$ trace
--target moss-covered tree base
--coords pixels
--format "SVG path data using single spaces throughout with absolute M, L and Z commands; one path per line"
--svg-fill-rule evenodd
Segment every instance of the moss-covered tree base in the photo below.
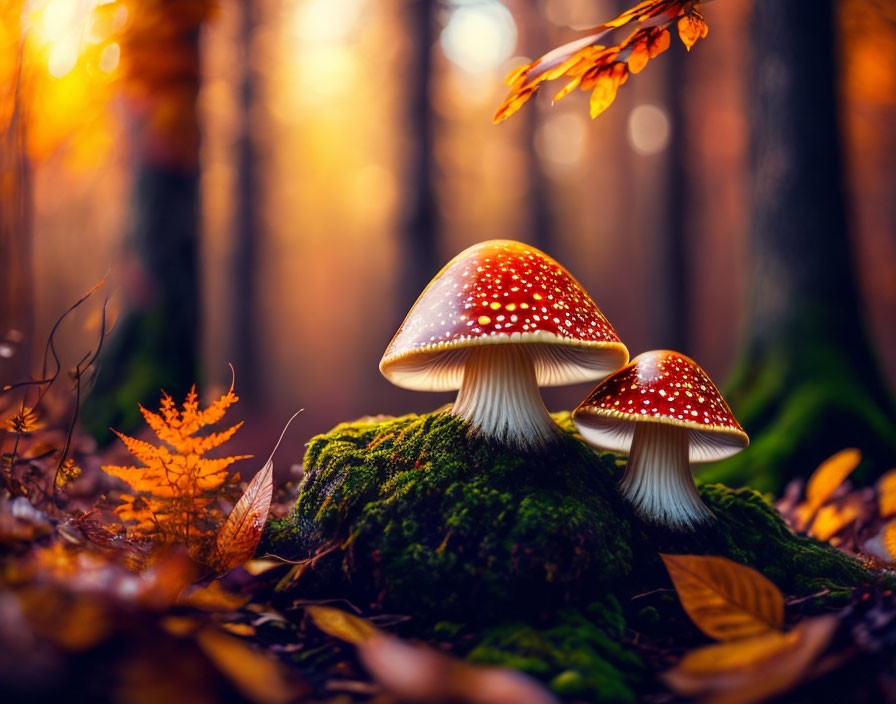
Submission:
M 676 599 L 660 599 L 655 606 L 633 596 L 672 587 L 658 554 L 662 552 L 724 555 L 761 571 L 788 594 L 806 596 L 826 587 L 833 590 L 867 581 L 868 575 L 858 563 L 827 545 L 792 534 L 772 507 L 759 494 L 747 489 L 734 491 L 719 485 L 701 486 L 701 496 L 718 518 L 713 525 L 696 532 L 674 532 L 640 521 L 616 491 L 623 464 L 613 455 L 596 453 L 576 435 L 568 414 L 554 416 L 567 433 L 547 454 L 516 453 L 471 435 L 465 422 L 443 412 L 381 421 L 343 424 L 310 442 L 305 459 L 305 479 L 292 517 L 269 527 L 262 549 L 293 559 L 319 556 L 294 585 L 306 599 L 344 597 L 367 609 L 409 614 L 416 634 L 438 638 L 440 632 L 473 633 L 472 660 L 508 664 L 540 677 L 560 693 L 623 701 L 631 699 L 644 668 L 635 649 L 626 644 L 632 628 L 648 627 L 672 614 L 682 616 Z

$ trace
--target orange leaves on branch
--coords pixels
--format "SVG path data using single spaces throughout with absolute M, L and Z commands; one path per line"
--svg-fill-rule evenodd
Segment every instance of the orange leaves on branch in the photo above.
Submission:
M 687 555 L 667 555 L 661 555 L 685 610 L 697 627 L 711 637 L 720 640 L 729 640 L 747 637 L 782 627 L 784 619 L 784 600 L 782 594 L 772 582 L 755 570 L 722 557 Z
M 247 456 L 208 458 L 204 454 L 227 441 L 242 424 L 237 424 L 222 432 L 199 436 L 198 431 L 221 420 L 229 407 L 238 400 L 232 389 L 206 409 L 200 410 L 195 389 L 191 390 L 180 411 L 167 393 L 163 397 L 159 415 L 140 407 L 145 420 L 164 444 L 155 445 L 118 433 L 130 452 L 141 462 L 143 466 L 102 466 L 104 471 L 123 480 L 133 488 L 135 494 L 122 496 L 123 503 L 115 509 L 121 518 L 132 525 L 131 531 L 143 537 L 196 546 L 208 539 L 210 533 L 224 518 L 213 503 L 232 487 L 234 480 L 227 469 L 236 461 Z
M 564 97 L 577 88 L 591 92 L 590 109 L 592 119 L 608 108 L 614 100 L 619 87 L 627 80 L 629 74 L 638 74 L 648 62 L 670 46 L 670 27 L 676 26 L 681 39 L 689 51 L 698 38 L 707 36 L 708 28 L 698 9 L 699 0 L 646 0 L 607 23 L 594 28 L 595 33 L 556 48 L 532 63 L 514 70 L 505 81 L 512 88 L 494 116 L 494 122 L 498 123 L 512 115 L 536 93 L 543 83 L 565 77 L 569 80 L 554 97 L 555 101 Z M 633 22 L 642 25 L 617 45 L 605 46 L 599 43 L 608 32 Z

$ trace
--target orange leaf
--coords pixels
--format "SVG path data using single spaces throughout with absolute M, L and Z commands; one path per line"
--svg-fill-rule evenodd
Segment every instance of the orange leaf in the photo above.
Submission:
M 633 48 L 627 62 L 629 71 L 633 74 L 639 74 L 648 63 L 649 57 L 648 45 L 646 41 L 638 42 Z
M 866 514 L 866 503 L 858 494 L 851 494 L 840 501 L 822 506 L 817 512 L 810 528 L 809 535 L 823 541 L 827 541 L 854 523 Z
M 702 17 L 699 13 L 695 13 L 686 15 L 680 18 L 677 26 L 680 39 L 689 51 L 699 38 L 705 37 L 708 31 L 708 27 Z
M 748 638 L 702 647 L 686 655 L 676 667 L 660 675 L 663 682 L 679 695 L 704 701 L 731 704 L 750 704 L 767 700 L 788 691 L 801 682 L 809 668 L 828 645 L 838 625 L 838 619 L 832 615 L 805 620 L 789 633 L 770 631 Z
M 896 513 L 896 468 L 885 473 L 877 483 L 879 510 L 881 517 L 888 517 Z
M 689 555 L 671 555 L 661 554 L 684 609 L 697 627 L 712 638 L 726 641 L 754 635 L 782 627 L 784 619 L 784 600 L 780 591 L 772 582 L 755 570 L 722 557 Z
M 891 558 L 890 562 L 896 562 L 896 521 L 892 521 L 883 529 L 883 543 L 887 550 L 890 554 Z
M 304 608 L 316 627 L 328 635 L 348 643 L 359 645 L 368 641 L 382 632 L 365 619 L 333 607 L 315 605 Z
M 853 447 L 839 452 L 822 462 L 809 478 L 806 488 L 806 502 L 799 508 L 798 523 L 801 528 L 805 528 L 815 513 L 829 498 L 858 465 L 861 460 L 861 452 Z

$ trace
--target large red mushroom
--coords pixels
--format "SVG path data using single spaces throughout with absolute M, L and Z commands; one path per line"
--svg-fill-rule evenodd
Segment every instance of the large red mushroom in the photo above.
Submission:
M 676 352 L 662 350 L 643 353 L 602 382 L 573 413 L 575 423 L 584 439 L 597 448 L 630 455 L 620 489 L 640 514 L 649 520 L 675 528 L 691 527 L 712 518 L 712 514 L 701 500 L 691 475 L 690 464 L 719 460 L 737 453 L 748 445 L 749 440 L 717 388 L 706 374 L 693 360 Z
M 626 363 L 629 354 L 612 327 L 579 283 L 558 263 L 535 248 L 506 239 L 479 243 L 460 253 L 441 270 L 421 294 L 387 348 L 380 364 L 381 373 L 394 384 L 405 388 L 429 391 L 460 390 L 451 412 L 466 419 L 482 435 L 519 448 L 543 448 L 561 434 L 541 399 L 538 386 L 553 386 L 599 380 Z

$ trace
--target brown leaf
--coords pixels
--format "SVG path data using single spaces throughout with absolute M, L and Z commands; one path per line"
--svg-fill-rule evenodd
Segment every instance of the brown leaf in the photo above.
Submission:
M 215 665 L 245 697 L 258 704 L 286 704 L 299 698 L 307 692 L 307 686 L 293 682 L 287 676 L 279 661 L 253 649 L 240 639 L 227 634 L 215 627 L 210 626 L 201 630 L 196 637 L 201 648 Z
M 710 556 L 661 554 L 684 609 L 697 627 L 709 636 L 718 640 L 731 640 L 754 635 L 773 629 L 781 629 L 784 619 L 784 600 L 780 591 L 772 582 L 755 570 L 722 557 Z
M 252 480 L 226 520 L 217 537 L 217 569 L 221 572 L 226 572 L 244 563 L 252 558 L 259 543 L 270 508 L 273 490 L 273 457 L 281 442 L 285 433 L 292 421 L 302 410 L 295 413 L 286 423 L 268 461 Z
M 365 619 L 333 607 L 315 605 L 304 608 L 316 627 L 333 637 L 351 644 L 358 645 L 367 641 L 380 633 L 378 629 Z
M 766 700 L 790 690 L 803 680 L 810 666 L 827 646 L 839 622 L 835 616 L 823 616 L 804 621 L 788 633 L 769 631 L 752 637 L 699 648 L 685 656 L 676 667 L 660 675 L 663 682 L 678 694 L 711 702 L 730 704 L 749 704 Z
M 226 572 L 251 559 L 260 540 L 270 507 L 273 490 L 273 464 L 270 459 L 260 471 L 256 474 L 231 512 L 217 537 L 218 560 L 216 566 L 219 572 Z
M 521 673 L 498 667 L 475 666 L 444 654 L 422 644 L 412 644 L 379 632 L 371 638 L 358 645 L 359 657 L 372 676 L 390 693 L 402 701 L 427 702 L 467 702 L 471 704 L 556 704 L 556 699 L 539 684 Z
M 806 487 L 806 501 L 799 511 L 798 516 L 798 524 L 802 530 L 807 526 L 816 512 L 829 498 L 858 465 L 861 460 L 861 452 L 853 447 L 840 451 L 820 464 L 809 478 Z

